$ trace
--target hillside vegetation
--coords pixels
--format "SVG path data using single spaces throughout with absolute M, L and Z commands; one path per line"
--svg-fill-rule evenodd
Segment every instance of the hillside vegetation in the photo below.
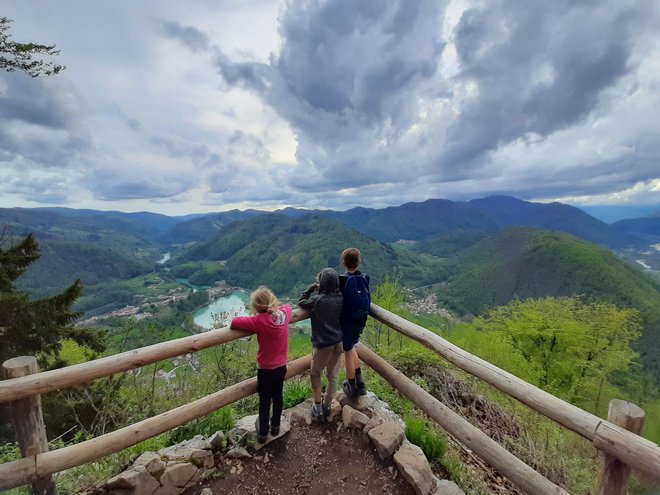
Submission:
M 457 257 L 452 264 L 452 276 L 447 286 L 438 291 L 439 298 L 458 311 L 478 314 L 489 308 L 509 303 L 514 298 L 542 298 L 548 296 L 566 296 L 579 295 L 589 299 L 610 302 L 620 307 L 638 309 L 642 318 L 644 329 L 640 346 L 641 355 L 649 370 L 657 374 L 660 370 L 660 284 L 618 257 L 608 250 L 566 234 L 525 227 L 518 227 L 509 229 L 484 239 Z
M 271 214 L 226 226 L 214 237 L 174 256 L 171 264 L 194 261 L 221 261 L 225 263 L 220 273 L 227 282 L 244 287 L 252 288 L 258 285 L 267 285 L 281 295 L 295 295 L 311 282 L 320 268 L 328 266 L 340 270 L 340 253 L 347 246 L 360 246 L 364 260 L 363 270 L 371 275 L 376 282 L 383 279 L 385 275 L 397 273 L 407 282 L 421 285 L 440 281 L 447 274 L 439 261 L 372 240 L 335 220 L 314 215 L 294 218 Z
M 28 290 L 38 297 L 56 292 L 76 279 L 80 279 L 84 286 L 88 286 L 106 283 L 121 279 L 127 279 L 147 273 L 153 269 L 153 263 L 147 262 L 131 256 L 123 252 L 117 252 L 106 247 L 93 245 L 55 240 L 40 242 L 40 257 L 20 280 L 19 288 Z

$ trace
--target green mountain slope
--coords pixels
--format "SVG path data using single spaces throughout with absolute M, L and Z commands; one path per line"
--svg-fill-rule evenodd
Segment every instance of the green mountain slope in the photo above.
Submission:
M 537 298 L 547 296 L 583 295 L 589 298 L 608 301 L 623 307 L 632 307 L 639 310 L 644 324 L 644 332 L 640 349 L 647 366 L 656 373 L 660 373 L 660 284 L 618 257 L 608 250 L 566 234 L 517 226 L 484 239 L 457 257 L 452 268 L 453 274 L 449 282 L 438 294 L 441 300 L 459 310 L 477 313 L 488 307 L 505 304 L 514 298 Z
M 32 232 L 38 241 L 50 239 L 101 246 L 129 254 L 145 260 L 157 260 L 161 249 L 157 244 L 159 233 L 158 229 L 147 224 L 137 218 L 123 218 L 98 212 L 94 214 L 84 214 L 80 216 L 72 216 L 71 211 L 77 212 L 78 210 L 67 211 L 67 214 L 45 210 L 13 208 L 14 209 L 0 209 L 0 226 L 7 228 L 12 235 L 20 236 Z
M 282 296 L 295 296 L 310 282 L 321 268 L 329 266 L 340 270 L 340 253 L 347 246 L 358 246 L 363 254 L 363 270 L 370 274 L 376 283 L 387 274 L 399 274 L 402 279 L 419 284 L 437 281 L 445 276 L 445 271 L 438 261 L 393 247 L 371 239 L 347 227 L 338 221 L 316 215 L 311 215 L 299 218 L 288 218 L 282 215 L 269 214 L 225 227 L 214 237 L 174 256 L 172 260 L 173 265 L 189 261 L 226 261 L 221 274 L 224 279 L 233 284 L 250 288 L 265 284 Z
M 539 203 L 529 202 L 506 196 L 493 196 L 484 198 L 472 200 L 468 203 L 478 208 L 502 229 L 514 226 L 529 226 L 568 233 L 589 241 L 610 247 L 619 247 L 627 244 L 629 240 L 626 235 L 622 234 L 603 222 L 592 217 L 580 209 L 557 202 L 549 203 Z
M 612 228 L 621 233 L 629 235 L 635 238 L 638 244 L 645 247 L 652 244 L 660 243 L 660 215 L 637 218 L 618 221 L 612 224 Z
M 479 230 L 493 232 L 498 230 L 498 226 L 479 209 L 467 203 L 436 199 L 431 199 L 418 203 L 407 203 L 400 206 L 381 209 L 354 208 L 345 212 L 323 212 L 368 236 L 384 242 L 393 242 L 400 239 L 415 240 L 424 239 L 432 235 L 445 234 L 458 229 L 467 230 Z
M 115 280 L 131 278 L 141 274 L 147 273 L 153 269 L 153 263 L 141 261 L 131 256 L 104 247 L 57 240 L 46 240 L 40 242 L 41 257 L 35 262 L 19 280 L 19 288 L 29 291 L 39 297 L 57 292 L 68 286 L 77 278 L 81 279 L 85 287 Z
M 264 213 L 254 210 L 231 210 L 231 211 L 209 214 L 197 217 L 190 220 L 178 223 L 174 226 L 161 237 L 162 242 L 172 245 L 175 244 L 182 244 L 205 240 L 217 234 L 221 228 L 233 222 L 238 221 L 247 220 Z

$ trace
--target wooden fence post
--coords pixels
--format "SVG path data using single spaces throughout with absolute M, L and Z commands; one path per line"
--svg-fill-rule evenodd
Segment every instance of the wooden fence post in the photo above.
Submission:
M 41 400 L 39 395 L 17 400 L 10 403 L 12 419 L 16 438 L 23 457 L 34 457 L 40 453 L 48 451 L 48 446 L 45 425 L 43 420 Z M 38 372 L 36 358 L 31 356 L 23 356 L 10 359 L 3 363 L 4 377 L 8 379 L 30 375 Z M 47 476 L 36 481 L 32 486 L 35 495 L 57 495 L 57 490 L 51 476 Z
M 598 483 L 597 495 L 625 495 L 627 488 L 628 479 L 632 468 L 613 456 L 604 453 Z M 645 416 L 645 412 L 640 408 L 631 402 L 615 399 L 609 402 L 608 417 L 608 421 L 628 430 L 636 434 L 641 434 L 644 426 Z

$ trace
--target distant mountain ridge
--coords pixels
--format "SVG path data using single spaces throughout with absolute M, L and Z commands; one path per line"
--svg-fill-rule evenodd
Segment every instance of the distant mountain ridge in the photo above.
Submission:
M 623 228 L 611 226 L 594 218 L 577 208 L 560 203 L 534 203 L 506 196 L 493 196 L 467 201 L 457 202 L 441 199 L 431 199 L 378 209 L 357 207 L 344 211 L 287 208 L 274 212 L 292 218 L 313 214 L 335 219 L 371 238 L 388 243 L 404 240 L 422 241 L 434 236 L 448 235 L 456 231 L 490 233 L 512 226 L 530 226 L 566 232 L 602 245 L 614 248 L 636 243 L 632 236 Z M 105 229 L 125 232 L 162 247 L 202 241 L 212 236 L 231 222 L 247 220 L 268 213 L 258 210 L 233 210 L 224 212 L 174 217 L 146 212 L 126 213 L 113 211 L 77 210 L 65 208 L 49 208 L 29 209 L 0 209 L 0 224 L 11 224 L 34 230 L 44 237 L 57 234 L 44 228 L 43 223 L 68 225 L 77 230 L 92 233 Z

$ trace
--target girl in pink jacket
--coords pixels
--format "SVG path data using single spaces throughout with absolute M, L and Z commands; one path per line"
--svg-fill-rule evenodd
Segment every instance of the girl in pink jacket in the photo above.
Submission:
M 283 386 L 286 373 L 286 366 L 288 359 L 288 328 L 292 312 L 291 305 L 287 304 L 281 305 L 271 290 L 265 287 L 260 287 L 251 294 L 250 301 L 253 316 L 239 317 L 232 318 L 230 328 L 256 333 L 258 342 L 257 365 L 257 386 L 259 398 L 259 414 L 256 427 L 257 431 L 257 442 L 263 444 L 266 440 L 270 424 L 270 435 L 275 436 L 279 435 L 281 415 L 283 404 Z M 273 406 L 272 416 L 270 416 L 271 402 Z

